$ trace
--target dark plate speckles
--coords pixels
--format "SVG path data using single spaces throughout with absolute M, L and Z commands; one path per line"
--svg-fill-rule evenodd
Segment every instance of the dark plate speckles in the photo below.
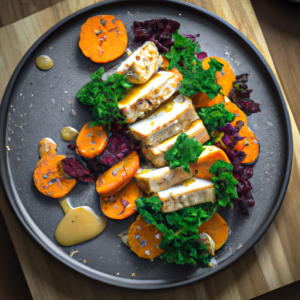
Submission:
M 286 190 L 290 172 L 292 152 L 290 124 L 284 101 L 277 82 L 270 69 L 261 55 L 249 41 L 223 20 L 204 10 L 181 2 L 167 1 L 105 1 L 76 13 L 57 24 L 38 40 L 23 58 L 12 77 L 2 101 L 0 118 L 1 138 L 1 175 L 12 206 L 24 226 L 39 244 L 61 261 L 76 270 L 92 278 L 116 285 L 138 289 L 171 287 L 207 277 L 228 265 L 239 257 L 255 244 L 271 223 L 279 209 Z M 242 216 L 239 212 L 226 209 L 220 210 L 232 231 L 230 241 L 215 254 L 219 265 L 213 269 L 169 264 L 158 258 L 153 261 L 139 259 L 121 241 L 118 234 L 129 227 L 135 216 L 123 221 L 108 220 L 107 227 L 103 233 L 92 240 L 73 247 L 62 247 L 55 241 L 54 232 L 64 215 L 57 200 L 46 197 L 39 193 L 33 183 L 32 174 L 38 159 L 38 142 L 45 137 L 51 137 L 58 145 L 58 153 L 64 154 L 71 151 L 61 137 L 60 133 L 62 128 L 68 125 L 80 130 L 85 123 L 91 120 L 91 113 L 88 108 L 80 104 L 74 97 L 81 86 L 89 81 L 89 76 L 100 67 L 82 54 L 78 46 L 80 28 L 87 18 L 99 14 L 111 14 L 121 19 L 126 26 L 129 37 L 129 49 L 134 50 L 138 45 L 134 43 L 130 27 L 133 21 L 162 17 L 172 18 L 180 22 L 182 32 L 195 34 L 200 33 L 198 40 L 203 50 L 211 55 L 223 57 L 230 62 L 236 74 L 250 72 L 249 87 L 255 89 L 251 97 L 261 104 L 262 112 L 249 117 L 249 126 L 255 132 L 261 143 L 261 154 L 255 168 L 255 174 L 252 181 L 256 203 L 250 211 L 250 217 Z M 68 196 L 73 206 L 88 205 L 101 215 L 99 199 L 93 184 L 78 183 Z M 53 68 L 46 72 L 39 70 L 35 64 L 36 57 L 43 54 L 50 56 L 54 62 Z M 104 65 L 108 74 L 113 73 L 126 55 L 115 61 Z M 74 251 L 78 251 L 71 258 L 70 254 Z M 131 279 L 133 272 L 135 277 Z

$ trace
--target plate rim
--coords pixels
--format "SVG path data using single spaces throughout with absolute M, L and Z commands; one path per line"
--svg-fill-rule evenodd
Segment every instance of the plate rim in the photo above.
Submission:
M 182 281 L 170 282 L 162 280 L 146 280 L 128 279 L 110 275 L 83 265 L 73 260 L 66 260 L 65 256 L 61 255 L 47 244 L 45 244 L 30 226 L 40 228 L 34 224 L 29 224 L 22 213 L 22 209 L 17 205 L 17 201 L 14 195 L 16 192 L 15 187 L 10 184 L 10 180 L 12 176 L 8 167 L 7 154 L 9 150 L 5 148 L 7 116 L 11 94 L 17 78 L 27 60 L 39 45 L 46 40 L 48 36 L 65 24 L 80 15 L 97 8 L 123 2 L 136 2 L 138 6 L 141 2 L 132 0 L 107 0 L 86 7 L 66 17 L 57 23 L 42 35 L 28 50 L 19 62 L 8 83 L 1 102 L 0 111 L 0 128 L 1 136 L 0 159 L 0 172 L 5 192 L 10 204 L 20 223 L 26 230 L 30 237 L 46 251 L 65 265 L 82 274 L 92 279 L 116 286 L 134 289 L 160 289 L 180 286 L 210 277 L 226 268 L 241 257 L 257 243 L 267 230 L 275 218 L 284 200 L 290 177 L 292 164 L 293 148 L 291 125 L 286 103 L 279 83 L 276 76 L 268 63 L 257 47 L 246 36 L 233 26 L 222 18 L 215 14 L 201 7 L 188 3 L 175 0 L 164 0 L 164 2 L 190 8 L 203 16 L 218 25 L 224 25 L 223 29 L 227 31 L 240 43 L 246 44 L 252 52 L 251 56 L 256 55 L 255 59 L 260 61 L 266 69 L 267 73 L 275 87 L 283 109 L 283 114 L 282 118 L 287 134 L 287 147 L 286 168 L 282 183 L 282 187 L 275 204 L 262 227 L 258 230 L 253 238 L 249 241 L 237 252 L 229 258 L 220 266 L 207 273 L 202 274 Z M 161 0 L 147 0 L 142 3 L 157 2 Z

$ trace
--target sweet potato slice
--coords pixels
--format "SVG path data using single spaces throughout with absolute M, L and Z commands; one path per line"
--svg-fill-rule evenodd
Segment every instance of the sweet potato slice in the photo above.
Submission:
M 228 225 L 218 213 L 215 213 L 209 220 L 203 223 L 198 227 L 198 231 L 199 235 L 205 232 L 207 234 L 212 238 L 215 244 L 215 250 L 219 249 L 223 246 L 226 241 L 228 237 L 229 231 Z
M 164 252 L 164 250 L 159 248 L 159 244 L 162 238 L 163 234 L 153 225 L 149 224 L 143 219 L 141 215 L 139 215 L 134 223 L 130 227 L 128 234 L 128 242 L 130 246 L 132 251 L 140 257 L 147 259 L 153 259 Z
M 104 63 L 112 61 L 116 59 L 122 55 L 125 51 L 127 46 L 128 40 L 126 29 L 124 25 L 120 20 L 113 16 L 109 15 L 100 15 L 89 18 L 82 26 L 80 36 L 79 46 L 85 56 L 89 57 L 93 62 L 100 63 Z
M 76 145 L 77 147 L 76 151 L 78 155 L 91 159 L 98 155 L 103 151 L 106 146 L 108 142 L 108 138 L 105 132 L 100 125 L 91 126 L 89 122 L 83 126 L 83 127 L 80 132 L 76 141 Z
M 108 170 L 102 175 L 99 176 L 96 182 L 96 189 L 99 194 L 104 196 L 113 195 L 125 186 L 138 170 L 140 164 L 139 161 L 139 157 L 136 151 L 133 151 L 132 153 L 115 165 Z
M 138 187 L 134 181 L 131 181 L 126 187 L 119 192 L 113 196 L 101 196 L 100 200 L 102 212 L 108 217 L 114 219 L 124 219 L 135 213 L 136 207 L 135 200 L 141 195 L 141 191 Z
M 234 103 L 226 99 L 225 104 L 225 108 L 229 111 L 235 114 L 236 116 L 233 122 L 230 123 L 233 127 L 237 121 L 241 121 L 245 122 L 238 134 L 242 137 L 246 137 L 246 139 L 240 140 L 234 148 L 234 150 L 241 151 L 245 152 L 246 156 L 244 160 L 240 163 L 246 164 L 247 163 L 254 163 L 259 155 L 260 149 L 259 143 L 257 138 L 253 132 L 248 128 L 247 123 L 247 118 L 244 112 Z
M 217 57 L 211 57 L 215 59 L 219 62 L 223 64 L 223 68 L 222 72 L 217 71 L 216 74 L 216 79 L 218 84 L 222 86 L 221 92 L 222 91 L 226 97 L 227 96 L 228 96 L 233 86 L 233 82 L 235 81 L 235 75 L 228 62 L 225 60 L 221 58 Z M 201 107 L 210 107 L 214 105 L 214 104 L 218 104 L 224 102 L 224 97 L 220 94 L 219 94 L 215 97 L 213 99 L 209 99 L 208 95 L 201 92 L 197 94 L 192 96 L 191 98 L 196 108 Z M 202 61 L 202 65 L 205 70 L 209 69 L 210 67 L 209 63 L 210 61 L 210 57 L 208 57 Z
M 259 155 L 260 151 L 260 147 L 259 142 L 256 136 L 247 126 L 243 126 L 238 134 L 243 137 L 246 137 L 246 139 L 239 141 L 235 147 L 234 146 L 234 150 L 241 151 L 243 151 L 246 155 L 246 157 L 240 162 L 243 164 L 250 164 L 255 162 Z
M 189 164 L 191 172 L 196 178 L 201 178 L 210 181 L 212 177 L 216 176 L 212 174 L 208 171 L 214 163 L 219 160 L 223 160 L 228 163 L 230 163 L 230 161 L 227 156 L 223 150 L 215 146 L 205 146 L 205 150 L 202 152 L 197 161 L 197 163 L 193 163 Z
M 35 169 L 33 174 L 34 182 L 38 190 L 45 195 L 54 198 L 60 198 L 65 196 L 69 193 L 76 183 L 76 179 L 67 179 L 64 175 L 62 168 L 59 165 L 62 159 L 63 159 L 67 156 L 61 155 L 56 155 L 50 152 L 43 155 L 42 159 L 38 163 Z

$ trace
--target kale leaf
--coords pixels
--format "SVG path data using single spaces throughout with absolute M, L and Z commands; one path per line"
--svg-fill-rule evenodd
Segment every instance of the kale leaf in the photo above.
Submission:
M 235 118 L 235 115 L 227 110 L 224 103 L 218 103 L 220 104 L 215 104 L 211 107 L 207 108 L 201 108 L 198 112 L 198 114 L 201 120 L 202 120 L 211 139 L 209 142 L 210 145 L 213 144 L 217 136 L 213 133 L 219 127 L 224 127 L 228 122 L 232 122 Z
M 108 124 L 108 129 L 110 129 L 111 123 L 115 121 L 120 124 L 125 122 L 125 117 L 123 116 L 121 111 L 118 107 L 118 100 L 122 99 L 124 95 L 125 90 L 131 88 L 132 84 L 129 82 L 124 74 L 115 73 L 109 76 L 105 82 L 102 78 L 104 73 L 104 69 L 103 66 L 90 77 L 92 81 L 83 86 L 78 92 L 76 96 L 80 101 L 82 103 L 86 105 L 93 106 L 92 113 L 96 120 L 93 125 L 97 124 L 101 125 Z
M 181 72 L 183 79 L 181 82 L 182 86 L 179 90 L 180 93 L 185 95 L 188 97 L 197 93 L 202 92 L 208 95 L 211 100 L 220 92 L 221 86 L 215 83 L 216 79 L 215 75 L 216 71 L 222 71 L 223 65 L 211 57 L 210 66 L 209 70 L 204 70 L 202 66 L 202 62 L 195 57 L 195 54 L 199 54 L 201 51 L 198 44 L 194 42 L 190 39 L 183 36 L 178 33 L 171 35 L 175 41 L 174 46 L 171 47 L 170 52 L 165 53 L 164 55 L 169 61 L 168 71 L 175 67 Z
M 232 208 L 234 203 L 230 202 L 231 198 L 238 198 L 237 190 L 236 188 L 237 180 L 232 176 L 233 169 L 233 165 L 222 160 L 217 160 L 211 167 L 209 171 L 215 175 L 212 179 L 214 186 L 217 202 L 219 206 L 226 207 L 228 203 Z
M 198 141 L 193 138 L 189 139 L 188 135 L 182 132 L 177 138 L 172 148 L 166 151 L 165 158 L 169 163 L 172 169 L 174 169 L 177 167 L 182 167 L 185 172 L 190 172 L 189 163 L 196 163 L 200 154 L 204 151 L 204 147 Z
M 208 264 L 211 258 L 206 246 L 199 241 L 199 237 L 198 228 L 202 223 L 206 221 L 216 212 L 217 206 L 216 204 L 206 203 L 191 207 L 184 208 L 178 211 L 169 213 L 165 213 L 161 211 L 162 204 L 157 196 L 152 196 L 150 199 L 141 197 L 136 200 L 136 208 L 148 224 L 153 224 L 157 229 L 163 233 L 163 237 L 159 245 L 159 247 L 165 251 L 160 255 L 160 258 L 165 259 L 170 263 L 183 264 L 189 264 L 196 265 L 197 261 Z

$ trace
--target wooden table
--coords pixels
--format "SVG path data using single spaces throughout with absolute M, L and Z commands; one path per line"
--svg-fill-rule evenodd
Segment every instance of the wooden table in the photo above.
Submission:
M 276 67 L 280 70 L 279 75 L 287 94 L 294 139 L 294 152 L 292 174 L 288 190 L 282 207 L 275 220 L 261 240 L 245 255 L 229 267 L 216 275 L 203 281 L 197 282 L 181 287 L 158 291 L 137 291 L 120 288 L 97 282 L 75 272 L 56 260 L 37 245 L 27 234 L 18 222 L 0 187 L 0 206 L 33 299 L 125 299 L 129 298 L 160 299 L 249 299 L 296 281 L 300 279 L 300 206 L 297 200 L 297 187 L 300 177 L 300 159 L 299 155 L 300 147 L 300 138 L 298 129 L 300 124 L 300 107 L 297 103 L 300 92 L 299 59 L 300 40 L 299 36 L 300 30 L 299 23 L 294 22 L 292 28 L 288 23 L 299 16 L 300 9 L 297 5 L 278 0 L 269 0 L 265 1 L 253 0 L 253 5 L 257 12 L 268 12 L 272 6 L 270 17 L 259 16 L 262 28 L 267 35 L 272 57 L 269 52 L 268 48 L 252 6 L 250 0 L 194 0 L 189 2 L 207 9 L 217 14 L 226 20 L 255 42 L 261 48 L 271 65 L 275 69 L 272 58 L 274 58 Z M 39 36 L 64 17 L 80 9 L 96 2 L 92 0 L 65 0 L 59 3 L 49 0 L 50 4 L 57 3 L 53 6 L 0 29 L 0 100 L 12 72 L 23 55 Z M 294 5 L 294 9 L 290 10 L 290 16 L 281 16 L 280 6 Z M 27 299 L 28 295 L 23 294 L 21 299 Z M 0 287 L 1 292 L 3 284 L 1 280 Z M 281 24 L 284 19 L 286 24 Z

